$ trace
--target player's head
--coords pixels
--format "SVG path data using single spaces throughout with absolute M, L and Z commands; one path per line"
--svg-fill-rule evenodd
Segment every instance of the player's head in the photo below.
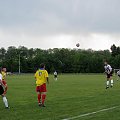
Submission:
M 104 65 L 107 65 L 108 64 L 106 60 L 104 63 Z
M 2 67 L 2 71 L 6 72 L 7 71 L 6 67 Z
M 40 64 L 40 68 L 45 69 L 45 65 L 46 64 L 42 63 Z

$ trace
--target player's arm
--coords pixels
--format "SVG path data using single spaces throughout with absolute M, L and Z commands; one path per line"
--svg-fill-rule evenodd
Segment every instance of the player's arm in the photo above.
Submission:
M 104 71 L 105 69 L 104 73 L 107 73 L 107 69 L 105 65 L 104 67 Z
M 112 69 L 110 67 L 107 72 L 109 75 L 112 71 Z
M 109 75 L 112 71 L 112 68 L 109 64 L 108 66 L 108 73 Z
M 48 85 L 49 83 L 48 72 L 46 71 L 45 75 Z
M 46 77 L 47 82 L 49 85 L 49 79 L 50 78 Z
M 34 76 L 34 77 L 36 81 L 37 75 L 37 71 Z
M 104 72 L 105 73 L 107 73 L 106 69 Z

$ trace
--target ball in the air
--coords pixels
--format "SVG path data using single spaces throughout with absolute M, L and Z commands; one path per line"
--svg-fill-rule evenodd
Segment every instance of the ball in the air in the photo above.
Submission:
M 77 42 L 76 47 L 79 47 L 81 45 L 78 43 Z

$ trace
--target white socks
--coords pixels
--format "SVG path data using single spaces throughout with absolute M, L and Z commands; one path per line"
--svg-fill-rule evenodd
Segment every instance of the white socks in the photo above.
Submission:
M 110 83 L 112 87 L 113 85 L 113 78 L 110 82 L 109 79 L 106 83 L 106 84 L 108 88 Z
M 6 97 L 4 95 L 3 100 L 3 101 L 5 105 L 5 107 L 8 107 L 8 102 Z
M 111 81 L 111 86 L 113 86 L 113 78 Z
M 57 81 L 57 78 L 55 78 L 55 81 Z
M 106 82 L 107 86 L 109 86 L 109 81 Z

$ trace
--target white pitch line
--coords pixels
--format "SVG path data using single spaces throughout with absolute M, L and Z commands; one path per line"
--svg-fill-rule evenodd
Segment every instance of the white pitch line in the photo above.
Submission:
M 111 110 L 116 108 L 120 106 L 115 106 L 113 107 L 108 108 L 104 109 L 101 109 L 101 110 L 89 113 L 83 114 L 76 116 L 68 118 L 62 119 L 63 120 L 71 120 L 83 117 L 91 115 L 102 112 Z

